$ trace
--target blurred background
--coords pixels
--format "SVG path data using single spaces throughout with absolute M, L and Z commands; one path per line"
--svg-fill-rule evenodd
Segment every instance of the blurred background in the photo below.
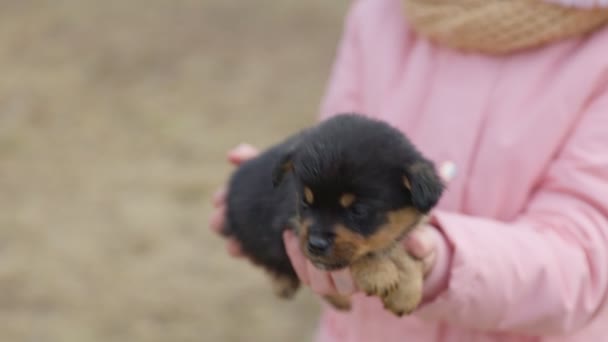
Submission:
M 208 230 L 212 193 L 226 181 L 232 168 L 226 161 L 226 151 L 244 140 L 262 148 L 315 121 L 349 1 L 126 0 L 58 0 L 54 1 L 4 0 L 0 1 L 0 341 L 86 342 L 109 341 L 308 341 L 314 333 L 319 305 L 307 289 L 299 293 L 294 303 L 276 300 L 263 273 L 243 261 L 229 258 L 222 240 Z

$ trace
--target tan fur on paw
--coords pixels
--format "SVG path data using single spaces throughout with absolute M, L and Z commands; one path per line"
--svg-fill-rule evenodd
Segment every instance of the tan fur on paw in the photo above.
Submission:
M 421 278 L 414 277 L 412 278 L 403 277 L 398 287 L 387 295 L 382 297 L 381 298 L 385 308 L 400 317 L 411 313 L 417 308 L 422 298 L 422 283 Z
M 351 270 L 356 286 L 368 295 L 385 296 L 397 287 L 399 279 L 397 266 L 388 258 L 374 255 L 362 258 L 351 266 Z
M 422 300 L 423 282 L 423 268 L 421 262 L 413 258 L 401 248 L 395 248 L 388 253 L 388 257 L 398 269 L 399 285 L 397 289 L 382 298 L 385 308 L 398 316 L 401 316 L 409 314 L 416 309 Z
M 352 265 L 351 269 L 355 282 L 360 289 L 367 294 L 379 297 L 382 301 L 386 309 L 392 312 L 399 317 L 410 313 L 417 308 L 422 298 L 422 284 L 423 276 L 421 263 L 408 255 L 400 246 L 396 246 L 382 254 L 377 254 L 368 256 L 361 259 Z

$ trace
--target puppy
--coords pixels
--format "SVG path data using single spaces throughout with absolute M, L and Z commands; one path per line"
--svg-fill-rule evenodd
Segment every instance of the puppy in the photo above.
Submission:
M 303 254 L 319 269 L 334 270 L 350 267 L 356 286 L 366 293 L 380 298 L 387 309 L 399 316 L 409 313 L 415 309 L 421 300 L 423 275 L 420 262 L 411 258 L 398 243 L 411 230 L 417 226 L 437 203 L 445 189 L 432 163 L 423 156 L 402 133 L 386 123 L 354 113 L 344 113 L 336 116 L 290 137 L 240 166 L 231 176 L 227 201 L 227 217 L 224 235 L 236 238 L 248 256 L 270 274 L 277 296 L 290 299 L 299 288 L 300 283 L 285 251 L 282 236 L 283 230 L 292 229 L 298 237 Z M 338 309 L 347 310 L 351 307 L 348 298 L 327 295 L 326 299 Z

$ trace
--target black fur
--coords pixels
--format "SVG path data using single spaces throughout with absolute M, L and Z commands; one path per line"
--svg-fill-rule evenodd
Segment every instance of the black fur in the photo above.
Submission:
M 298 134 L 264 152 L 256 158 L 245 163 L 236 170 L 229 183 L 227 219 L 225 234 L 235 237 L 241 244 L 244 252 L 256 262 L 273 272 L 297 279 L 283 246 L 282 233 L 285 229 L 293 229 L 294 217 L 308 217 L 313 223 L 310 228 L 310 233 L 331 236 L 335 223 L 339 223 L 363 236 L 371 235 L 385 220 L 387 212 L 410 206 L 425 214 L 438 202 L 444 187 L 436 173 L 433 164 L 424 158 L 400 131 L 385 123 L 356 114 L 340 114 Z M 351 208 L 342 208 L 339 204 L 339 196 L 345 192 L 354 193 L 357 199 Z M 315 195 L 314 203 L 310 206 L 302 200 L 303 185 L 310 187 Z M 403 183 L 406 176 L 411 186 L 411 192 Z

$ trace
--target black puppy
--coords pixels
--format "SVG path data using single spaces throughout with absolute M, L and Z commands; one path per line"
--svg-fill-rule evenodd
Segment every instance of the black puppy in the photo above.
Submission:
M 300 283 L 285 251 L 282 236 L 284 230 L 293 229 L 298 236 L 303 253 L 318 268 L 328 270 L 350 267 L 357 286 L 369 295 L 376 295 L 382 299 L 386 308 L 400 316 L 413 310 L 420 301 L 422 289 L 422 271 L 420 263 L 407 255 L 402 248 L 395 248 L 399 240 L 419 223 L 437 203 L 443 191 L 444 187 L 431 162 L 423 157 L 402 133 L 388 124 L 356 114 L 341 114 L 292 136 L 239 167 L 230 179 L 227 200 L 227 219 L 224 234 L 236 238 L 240 243 L 245 254 L 270 273 L 278 296 L 289 299 L 297 290 Z M 348 299 L 336 296 L 327 296 L 328 300 L 338 308 L 347 310 L 350 306 Z

